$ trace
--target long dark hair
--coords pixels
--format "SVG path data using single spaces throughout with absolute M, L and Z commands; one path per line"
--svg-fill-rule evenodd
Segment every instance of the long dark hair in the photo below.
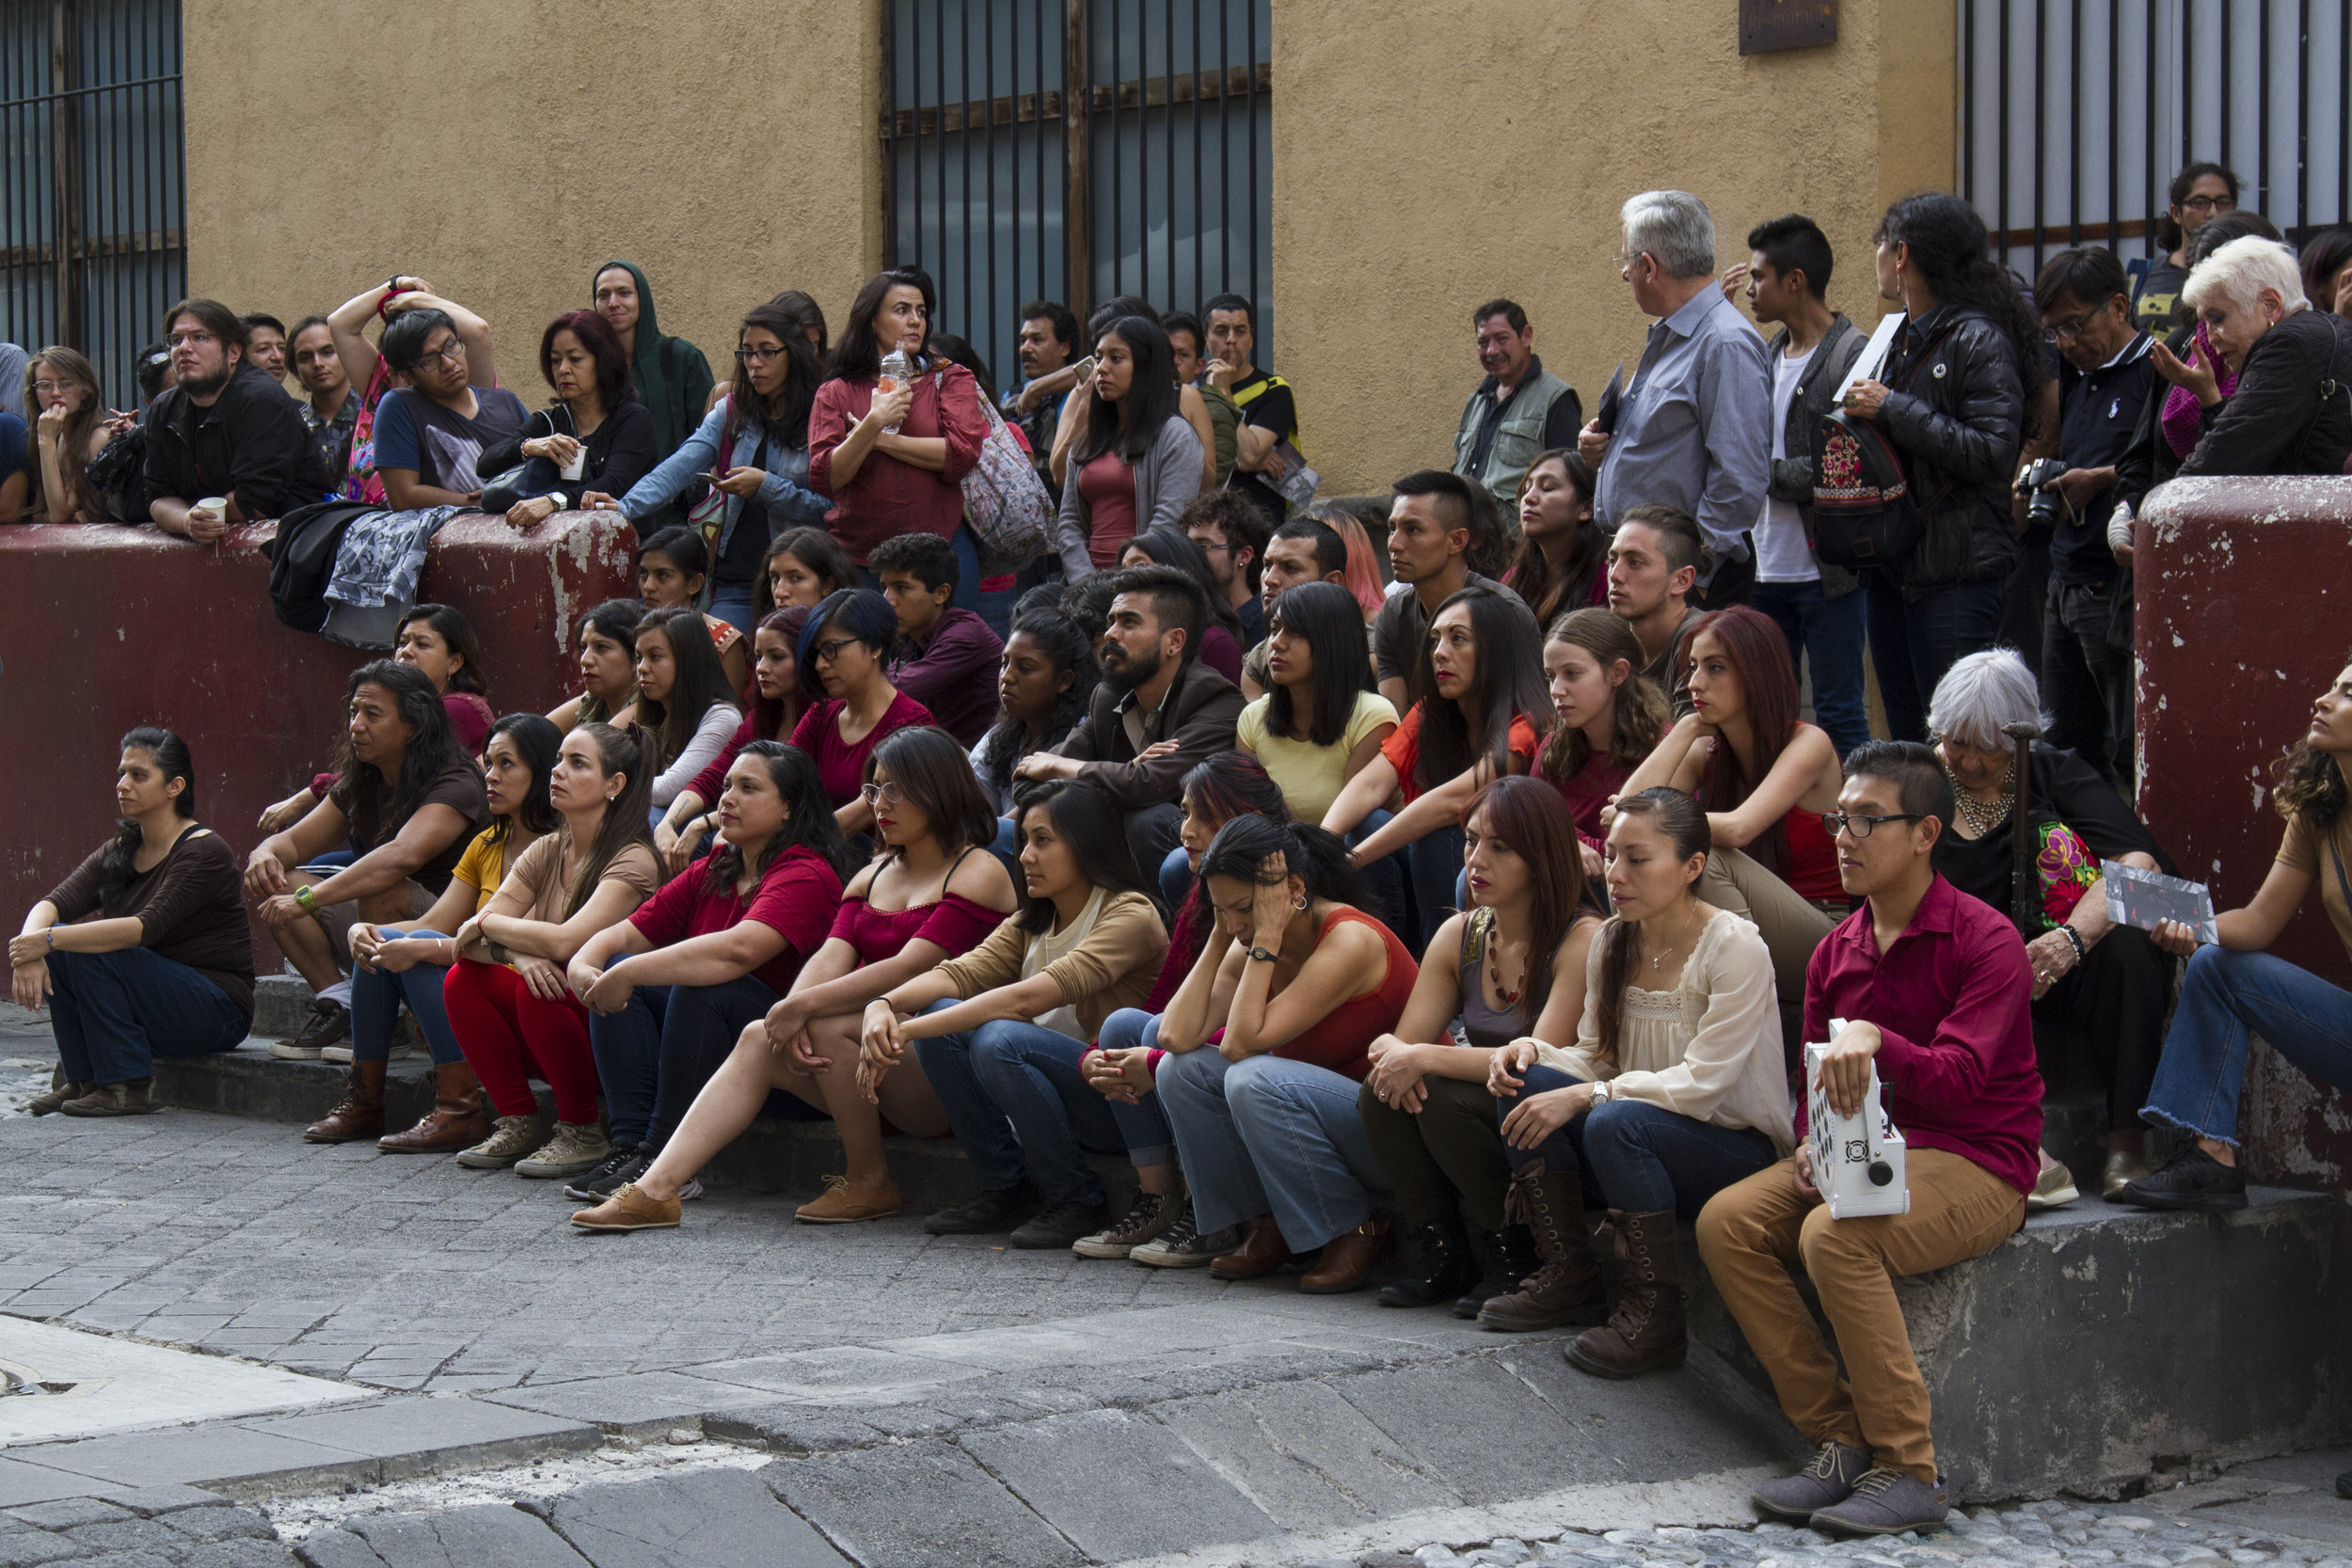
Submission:
M 1279 594 L 1267 611 L 1268 627 L 1304 640 L 1311 654 L 1311 711 L 1309 717 L 1309 743 L 1321 748 L 1342 741 L 1363 689 L 1369 657 L 1367 633 L 1354 595 L 1336 582 L 1313 581 L 1296 585 Z M 1285 738 L 1295 736 L 1296 721 L 1292 689 L 1276 682 L 1267 689 L 1269 730 Z
M 2323 834 L 2330 831 L 2347 802 L 2347 782 L 2336 757 L 2314 747 L 2305 737 L 2273 764 L 2273 806 L 2282 817 L 2291 820 L 2299 815 L 2308 817 L 2313 827 Z M 125 748 L 132 744 L 131 737 L 125 736 Z
M 563 735 L 551 721 L 538 713 L 512 713 L 497 721 L 485 737 L 484 752 L 502 735 L 512 736 L 519 757 L 532 776 L 525 800 L 513 817 L 496 818 L 485 831 L 488 844 L 501 845 L 509 841 L 516 822 L 534 835 L 544 835 L 561 827 L 564 819 L 552 805 L 550 796 L 551 772 L 559 757 Z
M 175 778 L 184 781 L 184 787 L 174 801 L 176 816 L 186 820 L 196 818 L 196 784 L 189 749 L 183 739 L 171 730 L 154 726 L 137 726 L 124 735 L 118 751 L 147 751 L 167 784 Z M 99 885 L 102 893 L 125 885 L 135 872 L 135 858 L 143 838 L 141 827 L 135 818 L 122 818 L 99 867 Z
M 1876 237 L 1880 242 L 1908 245 L 1908 259 L 1939 304 L 1981 313 L 1997 325 L 2011 346 L 2024 394 L 2023 438 L 2039 435 L 2040 391 L 2048 374 L 2042 353 L 2042 327 L 2020 282 L 1992 258 L 1986 224 L 1971 204 L 1950 193 L 1929 192 L 1899 198 L 1885 212 Z
M 59 440 L 59 450 L 72 459 L 60 465 L 75 508 L 94 522 L 105 520 L 104 501 L 80 456 L 86 451 L 90 435 L 107 410 L 97 372 L 86 356 L 71 347 L 51 344 L 30 356 L 24 375 L 23 401 L 27 427 L 26 467 L 34 499 L 42 499 L 42 467 L 39 461 L 38 422 L 40 407 L 34 385 L 44 364 L 56 374 L 82 388 L 85 396 L 81 406 L 69 416 Z
M 1491 761 L 1499 774 L 1508 772 L 1509 733 L 1514 720 L 1524 715 L 1538 733 L 1552 725 L 1554 712 L 1541 670 L 1540 641 L 1533 617 L 1523 606 L 1491 588 L 1470 583 L 1449 596 L 1431 618 L 1431 639 L 1444 611 L 1457 604 L 1468 606 L 1475 649 L 1475 667 L 1470 690 L 1458 701 L 1438 697 L 1432 677 L 1418 700 L 1422 715 L 1415 779 L 1424 791 L 1461 774 L 1482 759 Z M 1431 669 L 1426 644 L 1417 657 L 1417 674 Z M 1476 709 L 1480 731 L 1472 736 L 1465 708 Z
M 748 430 L 788 449 L 804 449 L 808 443 L 807 428 L 816 390 L 825 377 L 817 349 L 806 335 L 804 318 L 791 309 L 773 300 L 748 310 L 739 325 L 739 337 L 755 327 L 771 332 L 785 348 L 787 373 L 773 403 L 755 389 L 749 363 L 738 356 L 730 387 L 726 439 L 721 450 L 727 451 L 738 431 Z
M 757 878 L 788 847 L 806 848 L 822 858 L 845 884 L 866 859 L 850 846 L 835 818 L 813 758 L 790 744 L 763 738 L 748 742 L 736 759 L 758 758 L 787 808 L 786 821 L 749 870 Z M 705 861 L 707 891 L 723 894 L 745 871 L 741 849 L 723 838 Z
M 461 661 L 451 676 L 450 689 L 481 695 L 486 692 L 486 678 L 479 639 L 465 615 L 454 608 L 444 604 L 425 603 L 413 606 L 399 621 L 394 639 L 411 624 L 422 620 Z
M 612 862 L 631 844 L 653 845 L 648 825 L 653 776 L 653 737 L 635 722 L 624 729 L 598 721 L 577 727 L 595 748 L 606 778 L 619 772 L 626 778 L 622 790 L 609 802 L 595 840 L 586 847 L 565 898 L 564 916 L 567 920 L 583 906 Z
M 1090 887 L 1111 893 L 1139 893 L 1158 903 L 1153 889 L 1137 869 L 1128 846 L 1120 816 L 1101 790 L 1082 779 L 1057 779 L 1024 788 L 1017 799 L 1014 818 L 1017 828 L 1031 809 L 1043 809 L 1056 832 L 1070 846 L 1080 877 Z M 1051 931 L 1057 912 L 1050 898 L 1027 897 L 1013 918 L 1024 931 L 1041 935 Z
M 1211 754 L 1185 774 L 1181 784 L 1184 806 L 1189 815 L 1223 824 L 1245 816 L 1260 816 L 1281 823 L 1293 818 L 1280 789 L 1259 760 L 1247 752 L 1228 751 Z M 1187 969 L 1205 944 L 1212 922 L 1205 909 L 1204 878 L 1194 877 L 1184 904 L 1176 913 L 1176 929 L 1190 934 L 1189 951 L 1171 955 L 1169 961 Z
M 1618 803 L 1618 816 L 1648 816 L 1670 844 L 1679 863 L 1708 852 L 1711 841 L 1705 810 L 1690 796 L 1667 786 L 1655 786 Z M 1623 1018 L 1623 996 L 1630 980 L 1638 937 L 1634 925 L 1612 915 L 1599 936 L 1603 950 L 1597 1025 L 1600 1050 L 1612 1053 L 1616 1050 Z
M 1518 1015 L 1531 1026 L 1540 1017 L 1555 979 L 1553 963 L 1558 948 L 1575 924 L 1592 907 L 1574 816 L 1564 796 L 1548 783 L 1528 777 L 1507 776 L 1490 781 L 1470 799 L 1460 818 L 1464 828 L 1483 810 L 1490 832 L 1528 863 L 1531 879 L 1531 950 Z
M 1071 687 L 1057 695 L 1043 730 L 1049 744 L 1076 726 L 1088 713 L 1099 673 L 1089 635 L 1071 617 L 1054 606 L 1051 589 L 1039 589 L 1017 610 L 1009 628 L 1013 635 L 1026 634 L 1055 666 L 1057 678 L 1065 672 L 1073 675 Z M 1012 769 L 1025 751 L 1026 722 L 1001 711 L 985 740 L 987 780 L 999 793 L 1012 788 Z
M 669 700 L 658 703 L 641 689 L 637 704 L 639 721 L 656 736 L 659 763 L 665 768 L 681 755 L 708 709 L 718 703 L 737 707 L 737 697 L 729 684 L 702 614 L 689 606 L 649 611 L 639 624 L 636 634 L 638 641 L 652 631 L 664 637 L 677 669 Z
M 1101 336 L 1117 338 L 1129 348 L 1133 365 L 1129 391 L 1121 405 L 1104 398 L 1097 384 L 1090 384 L 1088 425 L 1070 459 L 1073 469 L 1114 449 L 1134 463 L 1152 450 L 1168 419 L 1180 417 L 1180 395 L 1174 384 L 1173 356 L 1168 338 L 1155 321 L 1131 314 L 1113 322 Z
M 394 832 L 405 822 L 433 781 L 448 771 L 474 767 L 452 729 L 439 693 L 428 677 L 413 666 L 381 658 L 357 668 L 347 683 L 346 707 L 363 687 L 375 686 L 393 698 L 401 721 L 410 729 L 397 779 L 386 780 L 373 765 L 361 765 L 353 752 L 347 729 L 337 758 L 338 782 L 329 796 L 348 817 L 361 798 L 379 808 L 376 818 L 385 833 Z M 383 799 L 389 784 L 389 800 Z
M 1316 825 L 1253 815 L 1234 817 L 1219 830 L 1203 858 L 1199 880 L 1225 877 L 1255 886 L 1271 886 L 1292 875 L 1299 876 L 1310 906 L 1319 898 L 1357 908 L 1365 907 L 1371 895 L 1360 872 L 1349 863 L 1347 849 L 1341 840 Z M 1263 868 L 1266 858 L 1281 854 L 1285 867 L 1281 878 L 1270 878 Z
M 846 552 L 827 531 L 813 527 L 796 527 L 773 535 L 767 549 L 755 586 L 755 614 L 762 616 L 779 608 L 773 597 L 768 566 L 780 555 L 790 554 L 828 582 L 827 594 L 861 585 L 862 580 Z
M 884 738 L 868 756 L 864 772 L 865 782 L 871 783 L 880 769 L 885 769 L 905 797 L 922 811 L 942 851 L 951 858 L 965 848 L 993 845 L 999 822 L 971 767 L 967 752 L 946 730 L 928 725 L 901 728 Z M 901 849 L 881 845 L 884 858 L 902 854 Z
M 1216 625 L 1223 626 L 1238 643 L 1244 639 L 1237 612 L 1217 589 L 1204 551 L 1185 534 L 1165 526 L 1152 528 L 1134 536 L 1121 547 L 1138 549 L 1156 564 L 1179 568 L 1200 584 L 1206 610 Z M 1200 650 L 1188 647 L 1185 657 L 1196 658 Z
M 1547 556 L 1535 540 L 1522 536 L 1505 580 L 1536 615 L 1539 625 L 1549 625 L 1561 614 L 1583 606 L 1596 576 L 1604 570 L 1610 537 L 1595 517 L 1578 523 L 1556 578 Z M 1527 470 L 1527 483 L 1532 484 L 1534 473 L 1547 463 L 1558 464 L 1581 503 L 1593 503 L 1597 494 L 1597 475 L 1574 450 L 1549 449 L 1537 455 Z
M 1661 738 L 1672 718 L 1667 699 L 1642 673 L 1646 659 L 1629 623 L 1606 609 L 1593 607 L 1570 611 L 1554 622 L 1547 639 L 1578 647 L 1592 655 L 1604 671 L 1621 660 L 1629 664 L 1629 675 L 1613 689 L 1610 762 L 1629 769 L 1639 766 Z M 1591 758 L 1591 744 L 1580 727 L 1555 721 L 1539 754 L 1538 765 L 1549 780 L 1562 784 L 1575 777 Z
M 1740 683 L 1753 748 L 1752 775 L 1728 743 L 1717 743 L 1703 773 L 1697 796 L 1709 812 L 1730 812 L 1741 805 L 1769 773 L 1794 736 L 1800 717 L 1801 696 L 1785 639 L 1770 617 L 1749 606 L 1736 606 L 1701 616 L 1682 640 L 1677 657 L 1686 664 L 1692 659 L 1698 636 L 1712 634 Z M 1776 821 L 1750 847 L 1770 869 L 1785 874 L 1787 858 L 1784 824 Z
M 926 331 L 934 324 L 929 306 L 932 293 L 926 277 L 914 268 L 898 267 L 877 273 L 862 286 L 852 303 L 843 332 L 834 347 L 829 367 L 831 377 L 852 383 L 869 381 L 879 376 L 882 355 L 875 341 L 873 324 L 892 288 L 903 286 L 916 289 L 926 298 Z
M 795 684 L 792 693 L 784 698 L 771 699 L 758 689 L 755 673 L 748 698 L 755 735 L 774 736 L 783 731 L 787 717 L 797 722 L 798 714 L 805 708 L 805 692 L 798 681 L 798 647 L 810 612 L 807 607 L 795 605 L 766 612 L 755 627 L 755 657 L 756 651 L 756 634 L 771 631 L 782 636 L 795 656 Z
M 815 344 L 820 357 L 830 353 L 830 331 L 822 308 L 812 295 L 802 290 L 788 289 L 778 293 L 769 304 L 790 315 L 800 322 L 803 329 L 814 328 L 816 334 Z

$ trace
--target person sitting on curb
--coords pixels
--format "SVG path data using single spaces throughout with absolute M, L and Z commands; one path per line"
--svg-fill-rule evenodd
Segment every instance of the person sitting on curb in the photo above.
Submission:
M 581 617 L 579 629 L 580 691 L 547 715 L 561 734 L 590 722 L 614 723 L 623 727 L 634 721 L 635 681 L 635 632 L 645 612 L 642 602 L 632 599 L 615 599 L 599 604 Z
M 645 536 L 636 551 L 635 571 L 641 598 L 647 613 L 660 610 L 694 609 L 701 601 L 707 582 L 708 556 L 697 529 L 675 525 Z M 748 679 L 748 655 L 742 633 L 732 624 L 716 614 L 701 612 L 704 624 L 723 666 L 727 691 L 739 693 Z
M 649 610 L 639 622 L 635 636 L 638 721 L 654 743 L 656 773 L 650 783 L 650 808 L 657 818 L 714 759 L 739 726 L 741 715 L 734 683 L 722 665 L 702 617 L 691 608 Z
M 654 830 L 654 842 L 668 876 L 679 875 L 706 848 L 707 835 L 717 828 L 716 803 L 723 790 L 726 774 L 744 746 L 757 737 L 790 743 L 808 699 L 800 683 L 795 651 L 810 612 L 797 605 L 768 612 L 754 634 L 754 684 L 742 720 L 714 758 L 672 800 Z
M 488 1135 L 480 1083 L 449 1024 L 444 985 L 457 959 L 459 927 L 488 904 L 526 848 L 562 823 L 548 791 L 563 736 L 547 719 L 523 713 L 498 721 L 485 749 L 485 799 L 491 821 L 470 842 L 432 910 L 404 926 L 355 925 L 350 937 L 353 955 L 349 1088 L 345 1099 L 302 1134 L 310 1144 L 340 1144 L 375 1137 L 388 1152 L 432 1152 L 462 1148 Z M 437 1110 L 405 1132 L 383 1137 L 386 1085 L 398 1015 L 405 1003 L 434 1063 Z
M 1588 877 L 1599 878 L 1607 826 L 1603 810 L 1658 744 L 1671 721 L 1665 694 L 1639 672 L 1644 658 L 1639 642 L 1626 622 L 1606 609 L 1582 609 L 1563 615 L 1549 626 L 1543 650 L 1544 667 L 1557 717 L 1531 772 L 1561 792 L 1575 818 Z
M 897 618 L 898 637 L 891 649 L 886 672 L 891 686 L 933 714 L 934 721 L 968 748 L 978 742 L 997 716 L 996 682 L 1005 644 L 976 611 L 953 607 L 960 575 L 953 544 L 934 534 L 918 532 L 894 536 L 874 546 L 868 563 Z
M 34 1012 L 49 998 L 59 1062 L 49 1091 L 29 1103 L 31 1113 L 95 1117 L 147 1113 L 156 1107 L 151 1094 L 154 1059 L 233 1051 L 251 1025 L 254 977 L 250 929 L 240 896 L 236 863 L 225 841 L 197 821 L 194 770 L 186 743 L 169 730 L 141 726 L 122 737 L 115 795 L 121 819 L 114 835 L 31 910 L 9 947 L 15 1002 Z
M 875 815 L 864 793 L 868 761 L 879 743 L 899 729 L 933 724 L 933 716 L 923 704 L 893 685 L 886 662 L 898 625 L 887 597 L 872 590 L 844 589 L 828 597 L 807 617 L 795 652 L 795 668 L 806 705 L 791 735 L 791 743 L 814 759 L 820 785 L 844 835 L 865 835 Z
M 997 677 L 998 715 L 990 730 L 971 751 L 970 762 L 1000 821 L 1000 857 L 1009 863 L 1016 766 L 1027 755 L 1053 746 L 1088 715 L 1098 671 L 1089 636 L 1060 608 L 1057 586 L 1036 589 L 1016 609 Z
M 812 610 L 835 592 L 864 585 L 844 550 L 822 527 L 804 526 L 779 530 L 770 543 L 753 606 L 755 622 L 776 610 L 800 606 Z
M 1809 967 L 1804 1010 L 1804 1039 L 1829 1046 L 1820 1079 L 1829 1102 L 1842 1117 L 1859 1110 L 1875 1068 L 1884 1113 L 1906 1139 L 1907 1213 L 1835 1219 L 1818 1190 L 1804 1119 L 1797 1121 L 1797 1152 L 1715 1196 L 1697 1219 L 1697 1243 L 1713 1283 L 1772 1379 L 1783 1410 L 1818 1452 L 1802 1472 L 1755 1489 L 1755 1504 L 1774 1517 L 1847 1534 L 1891 1534 L 1940 1525 L 1948 1511 L 1930 1429 L 1931 1403 L 1895 1294 L 1894 1278 L 1947 1267 L 1990 1249 L 2019 1230 L 2038 1169 L 2042 1092 L 2031 1031 L 2032 975 L 2023 942 L 2006 915 L 1958 891 L 1933 870 L 1932 852 L 1956 809 L 1950 784 L 1932 750 L 1914 741 L 1869 741 L 1851 753 L 1832 829 L 1846 893 L 1864 902 L 1823 941 Z M 1817 1290 L 1844 1363 L 1843 1373 L 1787 1268 L 1799 1259 Z M 1848 1021 L 1832 1040 L 1831 1020 Z

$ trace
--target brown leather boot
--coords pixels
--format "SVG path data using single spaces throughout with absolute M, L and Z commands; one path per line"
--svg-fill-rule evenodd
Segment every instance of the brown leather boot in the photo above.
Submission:
M 1486 1301 L 1477 1317 L 1482 1325 L 1510 1333 L 1600 1323 L 1607 1310 L 1606 1293 L 1583 1219 L 1581 1181 L 1576 1172 L 1555 1173 L 1532 1167 L 1517 1176 L 1506 1196 L 1505 1222 L 1526 1224 L 1534 1238 L 1540 1266 L 1512 1293 Z
M 1607 1323 L 1580 1336 L 1565 1351 L 1566 1359 L 1581 1370 L 1604 1377 L 1626 1380 L 1654 1370 L 1683 1365 L 1687 1353 L 1683 1294 L 1679 1283 L 1677 1229 L 1673 1212 L 1634 1214 L 1612 1211 L 1610 1217 L 1616 1234 L 1616 1255 L 1625 1267 L 1620 1303 Z
M 1271 1215 L 1261 1215 L 1251 1220 L 1243 1243 L 1233 1252 L 1213 1259 L 1210 1266 L 1213 1277 L 1228 1280 L 1256 1278 L 1275 1272 L 1291 1260 L 1292 1253 Z
M 463 1060 L 435 1066 L 436 1105 L 423 1118 L 406 1131 L 382 1137 L 377 1146 L 385 1152 L 452 1152 L 474 1146 L 490 1136 L 491 1124 L 485 1113 L 484 1091 L 470 1064 Z
M 57 1113 L 69 1101 L 76 1101 L 91 1094 L 97 1086 L 94 1083 L 68 1080 L 61 1063 L 54 1069 L 49 1091 L 29 1101 L 25 1108 L 31 1116 L 38 1117 Z
M 341 1144 L 375 1136 L 382 1132 L 387 1063 L 381 1060 L 370 1062 L 355 1061 L 350 1068 L 347 1095 L 325 1118 L 307 1127 L 303 1135 L 308 1143 Z
M 1299 1290 L 1309 1293 L 1344 1293 L 1358 1289 L 1385 1248 L 1390 1227 L 1388 1221 L 1375 1218 L 1326 1243 L 1316 1267 L 1299 1277 Z

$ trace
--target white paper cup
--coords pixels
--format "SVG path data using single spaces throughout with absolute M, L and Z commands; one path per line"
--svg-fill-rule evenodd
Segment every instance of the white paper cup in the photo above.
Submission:
M 585 454 L 583 447 L 576 452 L 574 458 L 560 469 L 560 477 L 566 481 L 577 482 L 583 478 Z
M 227 498 L 215 497 L 200 498 L 196 504 L 196 508 L 210 514 L 215 518 L 225 521 L 229 503 Z

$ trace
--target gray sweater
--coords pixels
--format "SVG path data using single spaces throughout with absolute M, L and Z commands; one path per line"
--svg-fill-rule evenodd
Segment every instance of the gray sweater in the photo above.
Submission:
M 1151 448 L 1131 465 L 1136 495 L 1136 532 L 1157 526 L 1173 526 L 1177 516 L 1198 494 L 1203 471 L 1203 455 L 1200 439 L 1182 414 L 1169 416 Z M 1098 571 L 1088 551 L 1093 520 L 1081 492 L 1079 467 L 1073 455 L 1063 488 L 1054 540 L 1067 577 L 1074 582 Z

